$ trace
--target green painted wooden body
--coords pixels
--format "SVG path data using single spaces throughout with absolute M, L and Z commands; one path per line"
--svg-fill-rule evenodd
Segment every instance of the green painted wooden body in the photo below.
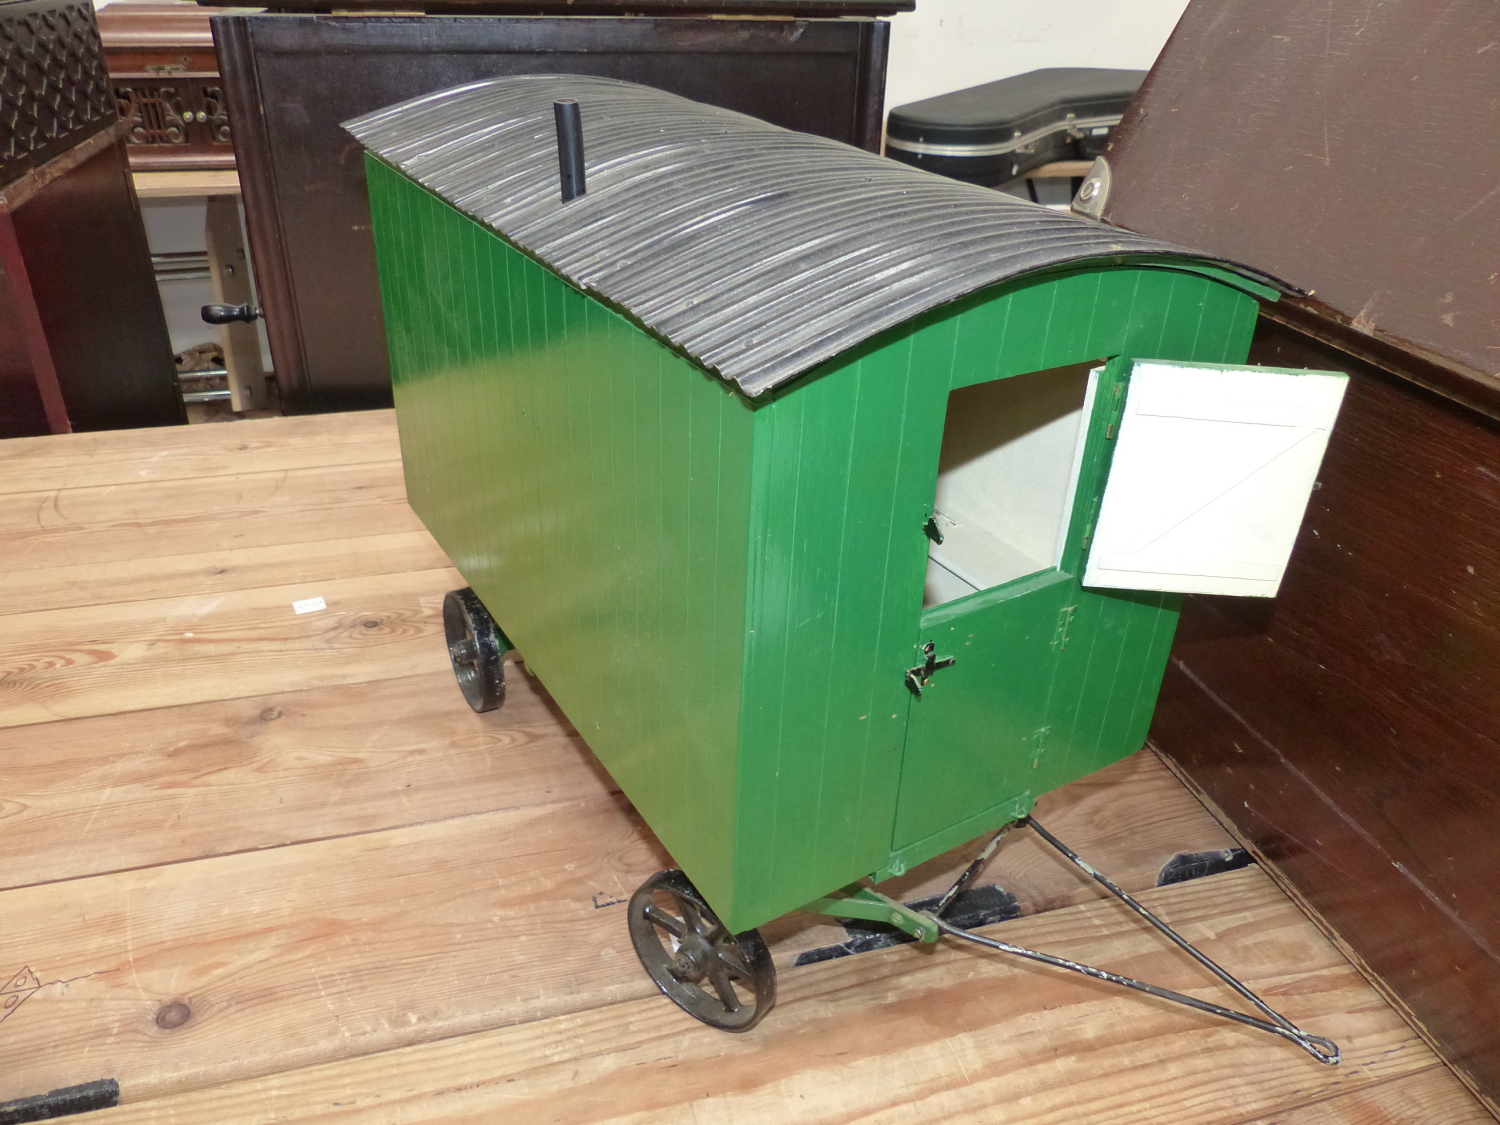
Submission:
M 866 875 L 889 876 L 1029 810 L 1038 795 L 1136 751 L 1143 743 L 1176 620 L 1177 596 L 1081 588 L 1086 532 L 1108 471 L 1110 410 L 1127 364 L 1114 360 L 1101 376 L 1062 567 L 922 611 L 930 516 L 949 392 L 962 386 L 1104 357 L 1236 363 L 1247 351 L 1257 304 L 1211 271 L 1130 266 L 1089 267 L 996 286 L 895 329 L 753 402 L 381 162 L 368 159 L 369 182 L 408 493 L 414 508 L 651 827 L 733 930 L 753 927 Z M 926 640 L 959 659 L 915 699 L 902 680 Z

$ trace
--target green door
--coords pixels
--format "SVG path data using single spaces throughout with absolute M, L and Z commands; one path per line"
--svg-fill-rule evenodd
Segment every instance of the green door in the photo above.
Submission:
M 1043 726 L 1058 654 L 1054 641 L 1075 583 L 1071 576 L 1051 569 L 924 613 L 915 665 L 927 665 L 923 646 L 930 641 L 937 663 L 952 657 L 953 665 L 934 669 L 912 698 L 893 849 L 898 852 L 952 829 L 959 842 L 983 830 L 990 810 L 1024 796 L 1036 797 L 1034 775 L 1045 737 Z
M 921 614 L 913 666 L 924 670 L 907 678 L 912 691 L 892 851 L 918 861 L 1021 813 L 1059 781 L 1047 748 L 1049 716 L 1058 710 L 1053 695 L 1082 593 L 1077 578 L 1082 535 L 1101 494 L 1129 365 L 1116 361 L 1072 365 L 959 388 L 950 397 L 935 491 L 927 605 Z M 934 668 L 926 673 L 928 643 Z

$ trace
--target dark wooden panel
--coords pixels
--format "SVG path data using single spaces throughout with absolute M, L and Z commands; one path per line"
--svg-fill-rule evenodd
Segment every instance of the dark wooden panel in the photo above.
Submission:
M 1345 369 L 1352 383 L 1281 594 L 1276 600 L 1188 598 L 1152 736 L 1266 852 L 1490 1095 L 1500 1090 L 1500 823 L 1500 424 L 1263 317 L 1252 358 L 1266 365 Z
M 283 404 L 291 412 L 383 406 L 391 399 L 360 146 L 338 126 L 343 120 L 411 97 L 486 77 L 522 73 L 584 73 L 639 82 L 872 149 L 879 147 L 888 25 L 869 20 L 600 19 L 247 15 L 216 17 L 213 24 L 228 94 L 255 268 Z
M 1312 292 L 1305 308 L 1351 330 L 1388 341 L 1490 388 L 1500 390 L 1500 149 L 1488 140 L 1500 124 L 1500 6 L 1489 0 L 1372 4 L 1365 0 L 1193 0 L 1110 146 L 1114 185 L 1104 211 L 1106 221 L 1253 264 Z
M 150 263 L 150 254 L 129 173 L 123 139 L 114 141 L 42 187 L 11 213 L 15 236 L 73 430 L 94 430 L 171 424 L 185 422 L 164 316 Z
M 14 0 L 0 3 L 0 211 L 0 436 L 184 422 L 165 323 L 107 76 L 91 3 L 74 0 Z
M 14 228 L 9 212 L 0 207 L 0 438 L 68 432 L 66 411 L 26 273 L 25 262 L 15 238 Z
M 799 17 L 882 16 L 915 9 L 915 0 L 415 0 L 401 5 L 401 10 L 440 13 L 499 15 L 738 15 Z M 270 10 L 284 12 L 315 12 L 372 10 L 391 11 L 391 0 L 279 0 Z

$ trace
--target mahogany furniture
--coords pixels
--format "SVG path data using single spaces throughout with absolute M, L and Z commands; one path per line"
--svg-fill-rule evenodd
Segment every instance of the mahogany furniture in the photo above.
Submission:
M 878 19 L 755 19 L 787 9 L 879 15 L 911 5 L 897 0 L 789 5 L 705 0 L 692 6 L 716 15 L 618 17 L 228 14 L 212 20 L 231 115 L 255 271 L 283 407 L 290 413 L 385 406 L 392 402 L 360 149 L 339 124 L 365 112 L 468 81 L 507 74 L 559 72 L 591 74 L 640 82 L 871 149 L 880 145 L 888 25 Z M 527 10 L 561 9 L 561 4 L 531 3 Z
M 107 65 L 120 115 L 126 122 L 131 168 L 143 171 L 232 169 L 235 163 L 231 131 L 208 18 L 219 10 L 184 3 L 115 1 L 101 10 L 97 17 Z
M 185 422 L 172 362 L 172 354 L 136 197 L 129 177 L 122 129 L 115 112 L 90 4 L 65 0 L 14 0 L 0 4 L 0 89 L 6 112 L 0 115 L 0 437 Z
M 1500 187 L 1500 150 L 1482 140 L 1500 126 L 1500 92 L 1490 46 L 1500 42 L 1500 10 L 1486 0 L 1438 0 L 1416 7 L 1336 0 L 1315 9 L 1293 0 L 1194 0 L 1106 154 L 1112 185 L 1098 210 L 1116 225 L 1236 259 L 1285 278 L 1309 295 L 1264 308 L 1252 356 L 1266 365 L 1342 369 L 1352 381 L 1282 594 L 1270 605 L 1189 597 L 1153 731 L 1157 743 L 1222 807 L 1381 978 L 1453 1061 L 1493 1100 L 1500 1089 L 1500 677 Z

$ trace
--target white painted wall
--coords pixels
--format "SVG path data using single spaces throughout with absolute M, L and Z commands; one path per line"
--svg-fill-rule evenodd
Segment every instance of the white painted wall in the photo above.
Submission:
M 918 0 L 915 11 L 892 16 L 886 109 L 928 97 L 1041 68 L 1071 66 L 1149 70 L 1186 6 L 1188 0 Z

